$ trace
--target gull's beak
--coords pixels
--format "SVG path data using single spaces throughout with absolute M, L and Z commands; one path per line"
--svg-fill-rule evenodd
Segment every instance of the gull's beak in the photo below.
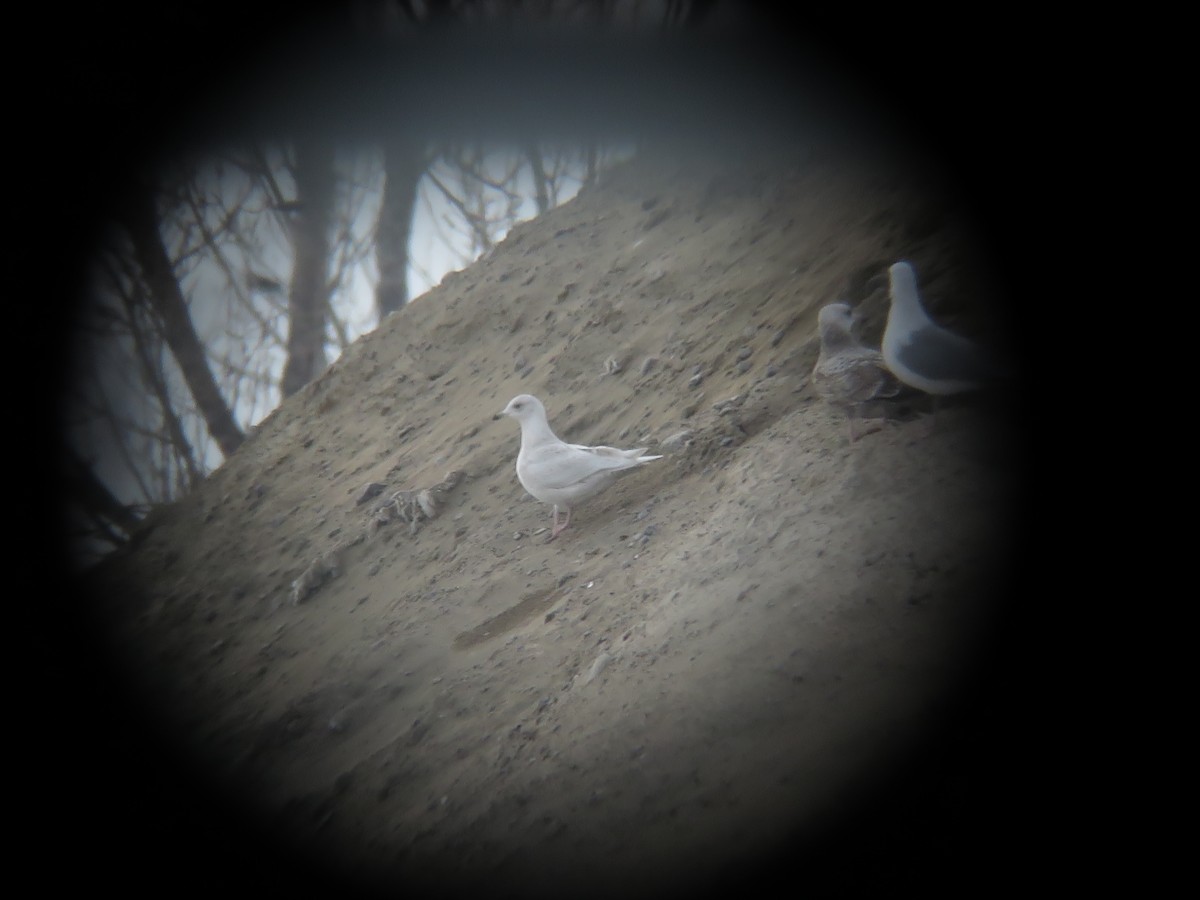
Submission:
M 497 420 L 503 417 L 507 416 L 507 406 L 506 409 L 500 411 L 494 414 L 492 418 L 493 420 Z

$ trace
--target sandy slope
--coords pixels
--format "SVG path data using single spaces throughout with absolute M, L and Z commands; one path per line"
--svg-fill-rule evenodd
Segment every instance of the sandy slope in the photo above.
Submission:
M 826 153 L 772 161 L 636 160 L 572 202 L 516 229 L 496 251 L 364 337 L 316 382 L 281 407 L 193 496 L 153 514 L 135 549 L 109 561 L 93 578 L 119 649 L 154 710 L 220 784 L 231 784 L 275 833 L 293 835 L 308 857 L 402 884 L 433 878 L 446 890 L 481 879 L 503 894 L 583 888 L 639 894 L 712 878 L 779 846 L 801 846 L 870 795 L 889 767 L 937 724 L 988 635 L 1016 471 L 985 410 L 968 404 L 943 411 L 932 434 L 911 417 L 849 445 L 843 420 L 808 389 L 818 307 L 837 298 L 863 303 L 876 341 L 886 312 L 883 271 L 899 257 L 916 263 L 932 310 L 979 336 L 989 333 L 989 273 L 977 266 L 950 213 L 903 174 L 864 170 Z M 515 423 L 491 417 L 521 391 L 542 397 L 558 435 L 576 442 L 653 447 L 665 455 L 578 510 L 564 536 L 544 544 L 550 511 L 524 494 L 512 471 L 520 436 Z M 355 502 L 370 481 L 394 490 L 431 487 L 453 469 L 467 477 L 442 496 L 435 518 L 369 528 L 372 502 Z M 340 573 L 293 606 L 289 586 L 311 562 L 342 542 Z

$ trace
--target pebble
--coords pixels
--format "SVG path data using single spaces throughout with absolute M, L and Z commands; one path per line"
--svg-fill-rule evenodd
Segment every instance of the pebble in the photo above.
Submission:
M 370 482 L 364 486 L 355 502 L 356 505 L 360 505 L 377 496 L 384 490 L 387 484 L 378 482 Z
M 587 674 L 581 684 L 587 684 L 594 680 L 604 669 L 613 658 L 608 652 L 601 652 L 594 661 Z
M 650 215 L 643 226 L 644 230 L 649 230 L 655 227 L 669 217 L 671 211 L 670 208 L 665 207 Z
M 335 733 L 342 733 L 347 729 L 349 709 L 343 709 L 334 714 L 329 720 L 327 724 L 328 730 Z
M 732 397 L 717 402 L 712 405 L 712 409 L 719 415 L 725 415 L 734 411 L 742 404 L 745 398 L 744 394 L 739 394 Z
M 683 448 L 691 439 L 693 432 L 686 429 L 673 434 L 661 442 L 661 448 L 670 451 L 675 451 Z

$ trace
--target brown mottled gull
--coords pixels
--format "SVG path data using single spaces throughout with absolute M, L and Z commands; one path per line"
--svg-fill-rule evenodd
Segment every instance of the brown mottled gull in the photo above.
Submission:
M 865 405 L 872 401 L 893 397 L 900 391 L 900 385 L 886 367 L 881 351 L 861 345 L 853 334 L 853 312 L 847 303 L 833 303 L 822 308 L 817 316 L 820 341 L 820 352 L 812 374 L 812 382 L 817 393 L 830 404 L 843 409 L 848 416 L 850 441 L 854 442 L 859 436 L 857 425 L 859 420 L 869 423 L 868 433 L 882 426 L 882 420 L 864 420 L 862 416 Z

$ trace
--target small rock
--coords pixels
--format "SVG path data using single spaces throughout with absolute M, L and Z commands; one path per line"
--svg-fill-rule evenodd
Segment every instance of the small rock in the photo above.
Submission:
M 669 451 L 676 451 L 683 448 L 691 439 L 693 431 L 685 429 L 670 436 L 661 442 L 661 447 Z
M 670 214 L 670 209 L 664 207 L 648 217 L 642 229 L 649 230 L 660 224 L 668 218 Z
M 744 346 L 737 352 L 736 359 L 740 361 L 747 359 L 752 355 L 753 351 L 749 346 Z
M 341 733 L 345 731 L 347 727 L 348 717 L 348 710 L 344 709 L 335 713 L 329 720 L 327 724 L 328 730 L 335 733 Z
M 704 378 L 703 372 L 698 372 L 691 377 L 688 384 L 689 388 L 695 388 L 699 386 Z
M 612 656 L 606 652 L 602 651 L 594 661 L 587 674 L 582 680 L 582 684 L 588 684 L 601 674 L 604 669 L 612 659 Z
M 719 415 L 725 415 L 735 410 L 741 405 L 745 398 L 741 393 L 732 397 L 717 402 L 712 405 L 712 409 Z
M 643 361 L 640 368 L 640 374 L 644 376 L 650 373 L 657 365 L 659 360 L 654 356 L 648 356 Z

